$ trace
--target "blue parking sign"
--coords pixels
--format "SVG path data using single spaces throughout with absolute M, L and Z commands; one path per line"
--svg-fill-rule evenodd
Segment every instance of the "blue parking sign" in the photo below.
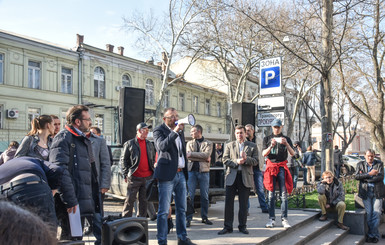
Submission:
M 274 58 L 266 59 L 260 61 L 260 95 L 279 94 L 280 94 L 282 89 L 281 78 L 281 57 L 276 57 Z
M 279 87 L 280 85 L 280 67 L 270 67 L 261 70 L 261 87 L 262 89 L 266 88 Z

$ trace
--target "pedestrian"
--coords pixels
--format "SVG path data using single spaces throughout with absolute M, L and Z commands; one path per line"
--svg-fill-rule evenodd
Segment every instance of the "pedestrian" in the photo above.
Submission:
M 292 140 L 288 137 L 283 135 L 282 132 L 283 127 L 281 119 L 274 119 L 271 125 L 273 133 L 270 135 L 263 138 L 263 150 L 262 152 L 263 156 L 267 157 L 266 163 L 267 161 L 264 177 L 264 184 L 268 192 L 269 221 L 266 225 L 267 228 L 273 228 L 275 225 L 275 191 L 277 181 L 280 189 L 279 193 L 281 200 L 281 217 L 283 228 L 289 228 L 291 227 L 288 221 L 288 199 L 287 195 L 291 193 L 293 189 L 293 183 L 291 174 L 287 166 L 288 153 L 293 157 L 295 153 L 293 149 Z
M 53 189 L 60 189 L 63 194 L 63 199 L 65 200 L 67 211 L 71 211 L 78 204 L 74 197 L 75 193 L 71 183 L 71 178 L 67 169 L 58 166 L 49 162 L 37 158 L 29 157 L 19 157 L 6 162 L 0 166 L 0 199 L 10 201 L 22 207 L 30 210 L 38 215 L 50 226 L 52 231 L 56 234 L 57 224 L 57 220 L 55 212 L 55 207 L 52 192 Z
M 366 243 L 377 243 L 379 240 L 379 232 L 378 228 L 380 223 L 380 219 L 382 211 L 382 200 L 385 196 L 384 194 L 385 190 L 384 183 L 383 184 L 384 176 L 384 167 L 382 162 L 374 158 L 375 154 L 374 150 L 368 149 L 365 154 L 365 161 L 361 161 L 357 163 L 357 167 L 355 175 L 355 179 L 359 180 L 359 187 L 358 196 L 362 198 L 367 216 L 368 233 L 366 235 Z
M 315 165 L 316 159 L 315 154 L 312 149 L 312 146 L 310 146 L 306 149 L 308 150 L 303 154 L 302 162 L 306 167 L 308 171 L 307 172 L 307 180 L 312 184 L 316 183 L 315 182 Z
M 83 105 L 76 105 L 68 109 L 66 116 L 67 125 L 57 134 L 53 140 L 49 158 L 50 162 L 67 168 L 72 178 L 71 184 L 75 190 L 76 196 L 70 201 L 79 203 L 80 213 L 83 218 L 87 216 L 93 216 L 95 212 L 101 213 L 97 171 L 95 165 L 95 159 L 92 150 L 92 143 L 86 136 L 92 123 L 92 120 L 89 113 L 89 108 Z M 62 231 L 60 240 L 72 240 L 71 236 L 68 217 L 65 213 L 64 207 L 59 202 L 57 211 Z M 54 201 L 61 201 L 57 199 Z
M 344 230 L 348 230 L 349 228 L 343 224 L 343 219 L 345 212 L 346 208 L 345 199 L 345 192 L 342 183 L 338 179 L 334 177 L 333 172 L 326 170 L 322 175 L 322 180 L 317 184 L 318 200 L 319 204 L 321 208 L 322 216 L 318 219 L 321 221 L 327 221 L 327 212 L 337 212 L 338 216 L 337 227 Z
M 155 150 L 153 144 L 147 140 L 148 133 L 152 126 L 142 122 L 137 125 L 136 128 L 137 132 L 135 138 L 131 139 L 124 143 L 122 152 L 121 154 L 120 163 L 122 167 L 123 175 L 125 182 L 128 183 L 127 188 L 127 196 L 124 203 L 122 214 L 123 217 L 132 217 L 134 204 L 137 199 L 137 194 L 139 198 L 139 206 L 137 216 L 142 217 L 147 217 L 147 205 L 148 205 L 146 197 L 146 182 L 153 178 L 155 155 Z
M 340 174 L 341 166 L 345 165 L 343 163 L 343 157 L 342 152 L 339 148 L 338 150 L 338 145 L 335 145 L 335 148 L 333 153 L 334 167 L 335 171 L 335 175 L 338 179 L 340 176 Z
M 187 203 L 186 181 L 188 178 L 186 148 L 183 130 L 185 125 L 177 123 L 179 117 L 176 108 L 166 108 L 163 112 L 163 119 L 164 123 L 154 129 L 153 135 L 156 149 L 158 154 L 157 165 L 155 169 L 154 178 L 158 178 L 159 202 L 157 222 L 157 234 L 158 244 L 167 244 L 167 217 L 168 217 L 172 193 L 175 193 L 174 199 L 176 210 L 176 231 L 178 239 L 178 245 L 188 245 L 195 244 L 187 237 L 186 224 L 186 201 Z
M 52 143 L 51 135 L 54 134 L 54 126 L 52 117 L 48 115 L 41 115 L 34 118 L 31 123 L 31 129 L 27 135 L 22 141 L 15 154 L 15 158 L 23 156 L 28 156 L 38 158 L 44 160 L 48 160 L 50 148 Z
M 48 245 L 57 245 L 57 240 L 55 234 L 46 223 L 42 221 L 40 217 L 33 213 L 20 207 L 11 204 L 10 202 L 0 201 L 0 244 L 15 245 L 25 244 L 32 245 L 39 245 L 43 244 Z
M 246 234 L 250 234 L 246 227 L 247 219 L 247 207 L 250 191 L 254 187 L 253 176 L 253 166 L 258 165 L 258 153 L 256 145 L 252 142 L 246 140 L 246 131 L 244 125 L 239 125 L 235 127 L 235 134 L 236 140 L 226 144 L 223 158 L 223 162 L 227 169 L 226 168 L 225 184 L 226 188 L 224 222 L 224 228 L 217 233 L 220 235 L 233 232 L 234 208 L 234 199 L 236 194 L 238 194 L 239 206 L 238 217 L 239 223 L 238 228 L 241 233 Z
M 54 115 L 49 115 L 52 117 L 54 124 L 54 132 L 52 136 L 51 134 L 52 139 L 57 133 L 59 133 L 61 129 L 61 122 L 58 116 Z
M 19 146 L 19 143 L 16 141 L 11 141 L 11 142 L 6 150 L 2 153 L 1 152 L 0 159 L 0 165 L 14 158 L 16 152 Z
M 264 162 L 263 161 L 259 161 L 258 165 L 254 166 L 253 167 L 253 171 L 254 175 L 253 175 L 256 192 L 261 210 L 262 210 L 262 213 L 268 213 L 268 207 L 266 201 L 265 192 L 263 184 L 263 176 L 264 172 L 263 170 L 264 166 Z M 256 144 L 256 136 L 255 133 L 254 126 L 248 123 L 245 127 L 246 130 L 247 140 L 252 142 Z M 258 153 L 259 151 L 257 145 L 256 145 L 257 151 Z M 249 207 L 250 205 L 250 200 L 248 205 Z
M 202 134 L 203 133 L 203 129 L 201 125 L 196 125 L 191 128 L 190 133 L 192 140 L 187 143 L 188 174 L 188 180 L 187 184 L 188 188 L 188 192 L 192 201 L 194 200 L 195 194 L 195 190 L 198 183 L 200 188 L 201 213 L 202 223 L 209 225 L 213 224 L 208 218 L 209 196 L 210 172 L 210 162 L 212 150 L 212 143 L 204 138 Z M 193 214 L 187 216 L 186 227 L 190 227 Z
M 99 182 L 99 192 L 101 203 L 101 212 L 95 212 L 92 218 L 88 217 L 87 218 L 90 224 L 93 224 L 90 227 L 96 239 L 95 245 L 101 244 L 102 221 L 103 211 L 103 201 L 105 193 L 109 190 L 110 186 L 111 178 L 111 167 L 110 158 L 107 147 L 105 139 L 100 136 L 101 132 L 100 128 L 94 126 L 90 127 L 90 131 L 85 135 L 91 140 L 93 155 L 94 153 L 95 165 Z

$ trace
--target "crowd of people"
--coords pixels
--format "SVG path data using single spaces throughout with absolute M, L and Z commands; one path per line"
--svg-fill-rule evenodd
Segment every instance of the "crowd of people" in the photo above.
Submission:
M 163 112 L 163 123 L 153 130 L 153 143 L 146 139 L 152 126 L 143 122 L 136 125 L 136 136 L 124 143 L 120 158 L 124 179 L 127 184 L 127 195 L 121 215 L 123 217 L 133 217 L 134 203 L 138 200 L 137 216 L 148 217 L 152 220 L 157 220 L 157 236 L 158 244 L 167 244 L 167 236 L 174 225 L 171 218 L 171 203 L 175 202 L 176 230 L 179 244 L 196 244 L 188 238 L 187 229 L 193 221 L 193 213 L 186 213 L 188 195 L 193 201 L 197 185 L 200 189 L 201 213 L 200 222 L 210 226 L 214 224 L 209 218 L 209 203 L 210 163 L 214 161 L 216 166 L 225 166 L 225 204 L 223 229 L 219 231 L 218 236 L 233 232 L 235 195 L 238 195 L 239 206 L 238 215 L 238 231 L 243 234 L 249 234 L 247 227 L 247 218 L 250 207 L 249 196 L 251 191 L 257 194 L 262 213 L 267 213 L 266 228 L 273 228 L 280 225 L 286 229 L 290 228 L 288 209 L 288 196 L 297 185 L 299 171 L 303 171 L 304 184 L 316 184 L 315 171 L 315 154 L 310 145 L 303 154 L 299 142 L 294 142 L 282 133 L 283 127 L 281 120 L 275 119 L 271 124 L 272 134 L 263 138 L 261 151 L 257 148 L 254 126 L 250 124 L 236 126 L 234 130 L 235 141 L 226 143 L 223 150 L 221 143 L 215 146 L 215 161 L 211 160 L 214 144 L 204 137 L 202 126 L 198 124 L 191 127 L 190 134 L 192 139 L 186 143 L 184 136 L 184 124 L 178 123 L 179 118 L 177 110 L 173 108 L 166 108 Z M 31 213 L 7 206 L 4 202 L 0 202 L 0 219 L 5 221 L 4 214 L 18 212 L 20 217 L 28 216 L 31 223 L 39 217 L 43 220 L 43 224 L 36 221 L 35 225 L 49 231 L 46 244 L 55 244 L 58 224 L 61 228 L 60 240 L 70 240 L 83 239 L 72 235 L 68 213 L 80 212 L 82 223 L 87 220 L 96 239 L 95 244 L 101 244 L 104 194 L 110 189 L 111 161 L 109 150 L 99 128 L 92 126 L 89 108 L 82 105 L 76 105 L 68 109 L 66 116 L 66 124 L 60 131 L 60 119 L 53 115 L 42 115 L 33 119 L 30 132 L 22 139 L 20 145 L 13 140 L 6 151 L 0 155 L 0 199 L 12 202 L 23 208 L 30 208 Z M 372 243 L 378 242 L 380 237 L 378 229 L 383 199 L 385 195 L 383 162 L 374 159 L 374 151 L 367 150 L 364 161 L 358 162 L 355 177 L 359 182 L 359 196 L 363 201 L 367 215 L 368 232 L 365 241 Z M 321 210 L 320 222 L 327 220 L 329 212 L 338 212 L 337 227 L 344 230 L 350 229 L 342 223 L 346 209 L 344 188 L 339 179 L 340 168 L 343 164 L 338 146 L 334 152 L 334 163 L 336 172 L 325 171 L 317 185 L 319 203 Z M 158 189 L 158 209 L 156 213 L 153 203 L 148 201 L 146 193 L 148 181 L 157 179 Z M 277 187 L 281 204 L 281 214 L 280 221 L 276 221 L 275 208 Z M 42 239 L 37 232 L 36 239 Z M 8 236 L 0 241 L 7 241 Z M 33 239 L 27 237 L 19 239 Z

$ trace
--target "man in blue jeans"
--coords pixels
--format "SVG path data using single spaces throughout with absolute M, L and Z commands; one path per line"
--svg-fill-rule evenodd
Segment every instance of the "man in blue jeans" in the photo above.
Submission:
M 253 166 L 254 179 L 255 189 L 256 187 L 256 192 L 260 206 L 261 209 L 263 213 L 268 213 L 268 208 L 265 195 L 263 183 L 263 173 L 264 161 L 259 161 L 259 163 L 257 166 Z M 247 140 L 256 143 L 256 137 L 255 133 L 254 126 L 248 123 L 245 127 L 246 130 Z M 249 207 L 250 205 L 250 200 L 248 206 Z M 259 152 L 258 147 L 257 150 Z
M 289 228 L 291 227 L 288 221 L 288 202 L 287 195 L 291 193 L 293 189 L 293 183 L 291 175 L 287 165 L 288 153 L 293 157 L 295 153 L 293 149 L 293 145 L 290 138 L 282 134 L 282 121 L 279 119 L 274 119 L 271 125 L 273 133 L 270 135 L 263 138 L 263 148 L 262 155 L 267 157 L 266 163 L 266 169 L 264 175 L 264 185 L 268 192 L 269 217 L 269 221 L 266 225 L 267 228 L 273 228 L 275 225 L 275 191 L 276 183 L 278 182 L 280 191 L 281 203 L 281 214 L 282 224 L 284 228 Z
M 158 154 L 157 163 L 154 174 L 154 178 L 158 179 L 159 201 L 157 224 L 157 234 L 158 244 L 167 244 L 167 217 L 168 217 L 172 193 L 175 193 L 174 198 L 176 210 L 176 231 L 178 239 L 178 245 L 193 245 L 194 243 L 187 237 L 186 224 L 186 200 L 187 196 L 186 187 L 186 179 L 188 179 L 186 150 L 184 134 L 183 133 L 184 125 L 177 122 L 179 118 L 175 108 L 166 108 L 163 113 L 163 119 L 164 123 L 154 129 L 153 136 L 156 149 Z
M 201 213 L 202 223 L 209 225 L 213 224 L 208 218 L 209 194 L 210 166 L 210 158 L 212 150 L 212 143 L 204 138 L 202 135 L 203 130 L 200 125 L 196 125 L 191 128 L 190 134 L 193 139 L 187 143 L 188 172 L 188 191 L 192 201 L 194 199 L 196 186 L 199 182 L 200 190 L 201 209 Z M 187 216 L 186 226 L 190 227 L 193 214 Z
M 365 156 L 365 161 L 360 161 L 357 165 L 357 167 L 355 175 L 355 179 L 359 180 L 359 187 L 358 196 L 362 198 L 367 215 L 367 219 L 368 231 L 366 238 L 366 243 L 377 243 L 379 240 L 379 232 L 378 228 L 380 223 L 380 219 L 382 211 L 382 199 L 385 193 L 383 181 L 384 177 L 384 167 L 382 161 L 374 160 L 375 152 L 371 149 L 367 149 Z

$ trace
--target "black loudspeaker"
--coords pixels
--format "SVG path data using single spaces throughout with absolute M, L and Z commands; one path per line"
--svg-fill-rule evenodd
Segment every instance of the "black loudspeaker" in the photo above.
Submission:
M 255 126 L 255 104 L 253 103 L 233 103 L 232 106 L 232 134 L 231 133 L 232 139 L 235 139 L 234 133 L 236 125 L 242 125 L 244 126 L 248 124 Z
M 147 218 L 141 217 L 132 217 L 130 218 L 123 218 L 112 221 L 107 221 L 103 223 L 102 232 L 102 245 L 124 245 L 128 244 L 143 245 L 148 245 L 148 222 Z
M 120 138 L 118 143 L 123 144 L 128 140 L 134 138 L 136 134 L 136 125 L 140 123 L 140 122 L 144 122 L 145 110 L 145 90 L 141 89 L 128 87 L 120 88 L 119 107 L 119 132 Z

